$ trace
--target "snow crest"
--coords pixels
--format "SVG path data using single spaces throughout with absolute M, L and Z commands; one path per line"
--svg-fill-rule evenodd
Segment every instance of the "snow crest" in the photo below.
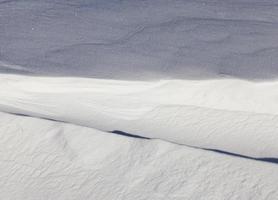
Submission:
M 109 80 L 78 78 L 53 78 L 12 75 L 1 75 L 0 107 L 1 111 L 67 122 L 106 131 L 118 130 L 149 138 L 157 138 L 185 145 L 208 149 L 215 149 L 257 158 L 278 158 L 278 134 L 278 109 L 277 105 L 278 93 L 278 82 L 252 82 L 233 79 L 211 80 L 204 81 L 168 80 L 154 82 Z

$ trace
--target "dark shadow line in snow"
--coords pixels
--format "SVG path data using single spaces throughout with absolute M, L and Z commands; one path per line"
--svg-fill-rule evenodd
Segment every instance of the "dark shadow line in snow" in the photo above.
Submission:
M 263 158 L 259 158 L 251 157 L 239 154 L 229 152 L 216 149 L 202 148 L 199 147 L 182 144 L 177 143 L 169 141 L 166 141 L 172 143 L 179 145 L 184 145 L 192 148 L 215 152 L 220 154 L 224 154 L 229 156 L 233 156 L 248 159 L 253 160 L 266 162 L 278 164 L 278 158 L 267 157 Z M 136 138 L 143 139 L 156 139 L 154 138 L 150 138 L 137 135 L 136 135 L 122 131 L 116 130 L 108 132 L 124 136 Z
M 181 144 L 169 141 L 166 142 L 168 142 L 179 145 L 183 145 L 187 146 L 191 148 L 199 149 L 213 152 L 221 154 L 224 154 L 230 156 L 238 157 L 247 159 L 252 160 L 267 162 L 271 163 L 278 164 L 278 158 L 267 157 L 263 158 L 257 158 L 243 155 L 229 152 L 221 150 L 216 149 L 202 148 L 194 146 L 187 145 L 185 144 Z M 156 138 L 150 138 L 137 135 L 136 135 L 122 131 L 116 130 L 108 132 L 124 136 L 136 138 L 141 139 L 158 139 Z
M 278 158 L 267 157 L 263 158 L 256 158 L 243 155 L 229 152 L 216 149 L 210 149 L 202 148 L 205 150 L 212 151 L 218 153 L 227 155 L 232 156 L 240 157 L 242 158 L 254 160 L 267 162 L 274 163 L 278 164 Z
M 199 149 L 213 152 L 230 156 L 238 157 L 247 159 L 251 160 L 260 161 L 271 163 L 278 164 L 278 158 L 270 157 L 265 157 L 259 158 L 247 156 L 240 154 L 234 153 L 216 149 L 202 148 L 200 147 L 183 144 L 178 143 L 170 141 L 164 140 L 164 141 L 172 143 L 177 145 L 184 146 L 182 145 L 192 148 Z M 111 133 L 123 136 L 135 138 L 140 139 L 144 139 L 148 140 L 153 139 L 161 139 L 159 138 L 150 138 L 137 135 L 133 134 L 118 130 L 114 130 L 112 131 L 108 131 L 108 133 Z M 39 117 L 34 117 L 36 118 L 43 119 L 56 122 L 68 123 L 69 122 L 59 120 L 49 119 L 51 118 Z M 7 113 L 19 116 L 35 118 L 32 116 L 18 113 L 6 112 Z M 83 126 L 86 127 L 91 128 L 93 127 Z
M 117 130 L 113 130 L 115 131 L 110 131 L 110 133 L 113 133 L 119 135 L 130 137 L 141 139 L 151 139 L 149 138 L 137 135 L 132 134 L 125 132 Z
M 18 116 L 20 116 L 34 118 L 42 119 L 55 122 L 59 122 L 67 124 L 72 124 L 67 122 L 66 121 L 58 120 L 57 120 L 45 117 L 41 117 L 33 116 L 25 114 L 9 112 L 6 112 L 6 113 Z M 111 133 L 123 136 L 131 137 L 139 139 L 152 139 L 150 138 L 141 136 L 132 134 L 118 130 L 114 130 L 112 131 L 108 131 L 106 132 Z M 88 128 L 92 128 L 92 127 L 76 124 L 79 126 L 87 127 Z
M 41 119 L 50 121 L 57 122 L 65 123 L 70 124 L 68 122 L 60 120 L 56 120 L 51 118 L 43 117 L 35 116 L 24 114 L 19 113 L 7 112 L 3 112 L 5 113 L 12 114 L 13 115 L 26 117 L 33 118 Z

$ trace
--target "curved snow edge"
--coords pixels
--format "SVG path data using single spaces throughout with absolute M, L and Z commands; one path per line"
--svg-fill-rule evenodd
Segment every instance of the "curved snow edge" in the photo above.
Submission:
M 119 130 L 144 137 L 161 139 L 190 146 L 194 146 L 206 149 L 215 149 L 256 158 L 278 158 L 278 138 L 277 134 L 278 126 L 278 109 L 276 101 L 278 97 L 277 82 L 255 83 L 238 80 L 184 81 L 180 80 L 151 82 L 138 82 L 74 78 L 58 78 L 32 77 L 12 75 L 1 75 L 0 107 L 1 111 L 39 117 L 67 122 L 95 128 L 101 130 L 108 131 Z

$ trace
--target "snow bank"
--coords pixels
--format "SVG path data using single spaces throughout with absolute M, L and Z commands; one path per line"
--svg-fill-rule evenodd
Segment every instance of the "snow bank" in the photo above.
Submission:
M 277 92 L 278 82 L 257 83 L 231 79 L 200 81 L 173 80 L 153 82 L 140 82 L 75 78 L 46 78 L 9 75 L 1 75 L 0 110 L 7 112 L 27 115 L 72 123 L 107 131 L 118 130 L 145 137 L 162 139 L 180 144 L 184 144 L 201 148 L 215 149 L 258 158 L 278 158 L 278 121 Z
M 278 183 L 277 165 L 234 157 L 172 144 L 159 140 L 147 140 L 130 138 L 107 133 L 88 128 L 46 120 L 0 113 L 0 183 L 1 189 L 0 198 L 5 200 L 26 199 L 30 200 L 45 199 L 65 199 L 69 200 L 86 199 L 100 200 L 107 199 L 132 199 L 136 200 L 143 199 L 171 199 L 175 200 L 188 199 L 194 200 L 237 199 L 275 199 L 278 195 L 277 181 Z

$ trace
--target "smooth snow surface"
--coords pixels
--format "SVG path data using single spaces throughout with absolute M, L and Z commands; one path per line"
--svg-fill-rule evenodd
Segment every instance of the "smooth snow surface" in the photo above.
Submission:
M 262 83 L 255 83 L 232 79 L 200 81 L 182 81 L 175 80 L 152 82 L 139 82 L 70 78 L 44 78 L 9 75 L 1 75 L 2 89 L 0 93 L 0 109 L 7 112 L 27 115 L 63 121 L 107 131 L 119 130 L 148 138 L 157 138 L 201 148 L 215 149 L 258 158 L 278 158 L 278 108 L 277 104 L 278 94 L 278 82 Z
M 80 76 L 109 79 L 148 80 L 165 79 L 211 79 L 226 76 L 231 76 L 244 79 L 257 80 L 273 79 L 278 77 L 278 24 L 278 9 L 276 0 L 150 0 L 38 0 L 0 0 L 0 60 L 7 65 L 0 65 L 0 71 L 12 73 L 23 73 L 54 76 Z
M 86 199 L 99 200 L 109 199 L 118 200 L 150 199 L 155 200 L 167 199 L 180 200 L 188 199 L 193 200 L 214 200 L 233 199 L 237 200 L 256 199 L 275 199 L 278 195 L 278 165 L 250 160 L 215 153 L 172 144 L 158 140 L 147 140 L 130 138 L 107 133 L 88 128 L 33 118 L 0 113 L 0 183 L 1 189 L 0 198 L 7 200 L 20 200 L 24 199 L 33 200 L 45 199 L 74 200 Z

